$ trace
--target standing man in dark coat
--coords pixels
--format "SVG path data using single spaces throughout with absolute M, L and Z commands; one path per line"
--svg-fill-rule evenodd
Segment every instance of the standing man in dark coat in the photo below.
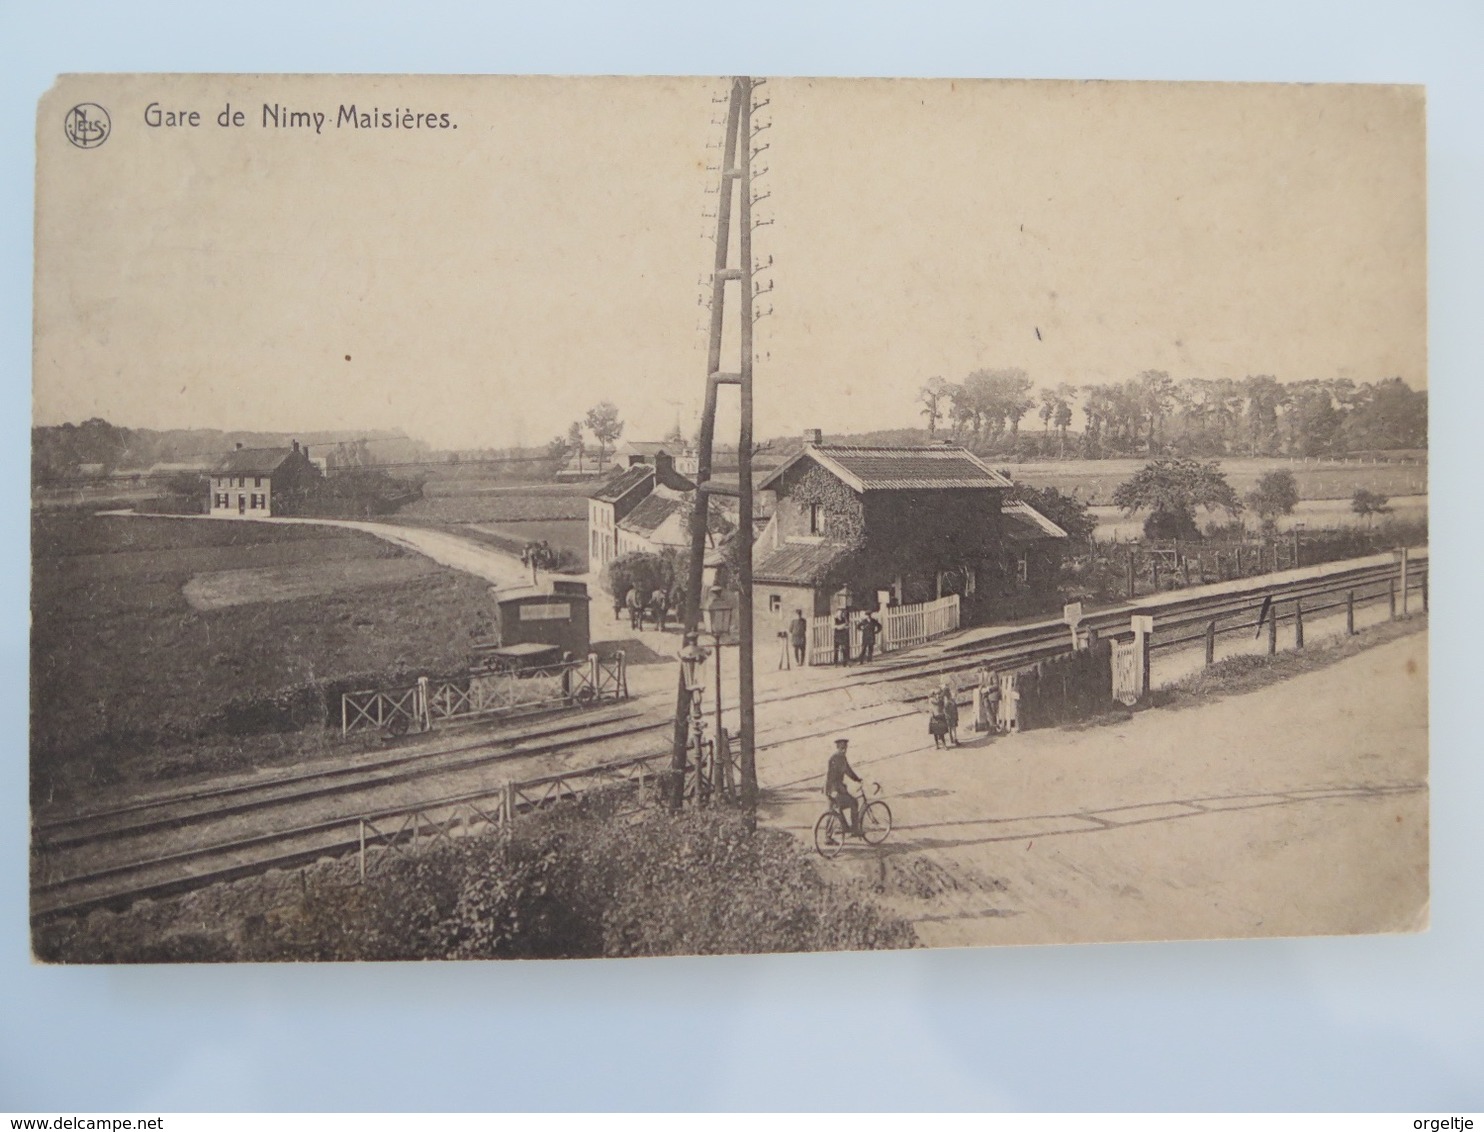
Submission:
M 789 624 L 788 630 L 789 642 L 792 649 L 794 661 L 801 667 L 805 664 L 805 657 L 809 631 L 809 624 L 801 609 L 795 611 L 795 617 Z
M 862 643 L 861 662 L 866 663 L 872 661 L 874 657 L 874 650 L 877 638 L 882 628 L 881 622 L 877 620 L 873 612 L 868 612 L 859 627 Z
M 835 615 L 833 622 L 833 628 L 834 664 L 848 666 L 850 662 L 851 645 L 850 638 L 851 633 L 849 611 L 845 608 L 841 608 Z

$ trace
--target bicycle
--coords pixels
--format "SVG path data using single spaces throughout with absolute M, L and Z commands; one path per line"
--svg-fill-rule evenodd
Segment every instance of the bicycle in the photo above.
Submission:
M 860 831 L 851 835 L 858 836 L 869 845 L 876 846 L 885 841 L 892 829 L 892 816 L 889 806 L 880 799 L 869 799 L 864 785 L 858 797 L 862 804 L 856 813 Z M 845 821 L 839 803 L 832 799 L 828 810 L 819 817 L 814 828 L 814 840 L 816 851 L 825 859 L 832 859 L 843 849 L 846 836 Z M 870 794 L 880 794 L 880 783 L 870 783 Z

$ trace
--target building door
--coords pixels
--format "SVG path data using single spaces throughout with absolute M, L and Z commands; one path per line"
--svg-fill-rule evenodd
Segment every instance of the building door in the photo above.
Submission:
M 238 501 L 238 511 L 240 515 L 245 514 L 246 510 L 246 499 L 245 495 L 239 494 Z

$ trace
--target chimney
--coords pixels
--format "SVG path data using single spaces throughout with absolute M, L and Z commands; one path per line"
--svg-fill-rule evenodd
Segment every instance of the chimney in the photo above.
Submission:
M 295 453 L 299 452 L 300 448 L 299 442 L 295 438 L 292 442 L 292 449 Z
M 674 460 L 672 456 L 663 451 L 659 451 L 653 456 L 656 482 L 667 484 L 673 481 L 675 477 Z
M 235 450 L 242 450 L 244 446 L 242 442 L 238 441 L 235 445 Z
M 302 453 L 307 462 L 309 458 L 309 447 L 306 443 L 302 448 Z
M 811 428 L 803 430 L 803 441 L 806 446 L 819 445 L 822 443 L 822 430 L 815 428 Z

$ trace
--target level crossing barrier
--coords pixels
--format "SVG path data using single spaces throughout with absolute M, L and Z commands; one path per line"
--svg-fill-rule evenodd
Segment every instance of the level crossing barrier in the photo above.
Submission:
M 436 722 L 451 722 L 466 719 L 519 714 L 553 708 L 591 705 L 629 698 L 626 656 L 621 650 L 608 660 L 593 652 L 582 660 L 571 660 L 526 671 L 480 673 L 454 679 L 433 680 L 421 676 L 415 684 L 398 688 L 349 692 L 342 695 L 342 737 L 367 730 L 394 735 L 433 730 Z

